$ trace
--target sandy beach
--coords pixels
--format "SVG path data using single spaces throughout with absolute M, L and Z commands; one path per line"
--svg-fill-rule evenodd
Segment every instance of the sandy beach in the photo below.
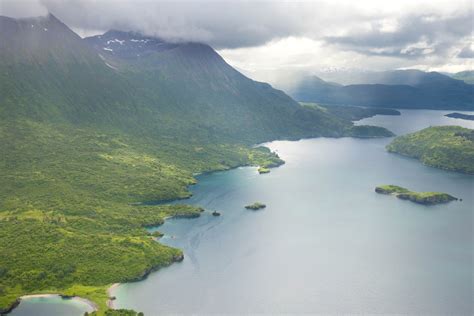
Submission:
M 108 308 L 113 309 L 115 308 L 113 306 L 114 300 L 110 299 L 113 295 L 113 290 L 119 286 L 121 284 L 119 283 L 113 283 L 107 290 L 107 294 L 109 298 L 107 301 L 107 304 Z

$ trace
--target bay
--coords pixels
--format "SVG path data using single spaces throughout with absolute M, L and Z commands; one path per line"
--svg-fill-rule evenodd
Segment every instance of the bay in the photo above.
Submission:
M 191 188 L 194 196 L 185 203 L 200 205 L 209 210 L 199 218 L 170 220 L 157 229 L 167 234 L 160 242 L 183 249 L 186 260 L 152 274 L 144 281 L 120 285 L 116 290 L 116 307 L 137 309 L 148 315 L 168 314 L 253 313 L 318 313 L 322 314 L 359 313 L 440 314 L 472 315 L 472 302 L 473 284 L 473 203 L 474 177 L 428 167 L 415 160 L 386 152 L 385 147 L 391 139 L 318 138 L 298 141 L 277 141 L 265 144 L 285 160 L 286 164 L 265 175 L 259 175 L 255 168 L 244 168 L 200 176 L 198 184 Z M 435 125 L 460 125 L 473 128 L 473 122 L 443 117 L 448 111 L 402 110 L 402 116 L 378 116 L 363 120 L 357 123 L 385 126 L 399 135 Z M 396 184 L 418 191 L 442 191 L 463 199 L 463 201 L 429 207 L 374 193 L 374 187 L 381 184 Z M 268 208 L 258 211 L 245 210 L 244 206 L 256 201 L 264 202 Z M 223 215 L 215 218 L 209 213 L 216 209 Z

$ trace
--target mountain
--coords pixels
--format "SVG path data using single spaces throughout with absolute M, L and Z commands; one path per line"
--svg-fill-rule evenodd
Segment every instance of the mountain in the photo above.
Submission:
M 271 138 L 294 137 L 324 135 L 336 135 L 334 129 L 330 128 L 334 120 L 321 113 L 316 113 L 303 108 L 281 91 L 273 89 L 269 84 L 254 81 L 246 77 L 227 64 L 210 46 L 200 43 L 167 43 L 162 40 L 133 33 L 111 31 L 102 35 L 86 38 L 85 41 L 95 49 L 109 66 L 128 78 L 136 89 L 158 100 L 160 113 L 165 113 L 180 119 L 185 124 L 204 127 L 211 134 L 218 134 L 222 137 L 245 139 L 256 142 Z
M 290 139 L 318 136 L 392 136 L 390 132 L 382 128 L 354 126 L 348 119 L 334 115 L 322 108 L 302 106 L 284 93 L 267 84 L 251 80 L 228 65 L 210 46 L 200 43 L 171 43 L 133 33 L 113 31 L 83 40 L 53 15 L 39 18 L 15 19 L 0 16 L 0 141 L 2 148 L 0 159 L 0 300 L 0 313 L 10 310 L 22 295 L 44 291 L 84 297 L 98 303 L 100 316 L 106 311 L 107 288 L 110 284 L 141 279 L 149 272 L 183 258 L 182 251 L 159 244 L 144 228 L 161 224 L 168 217 L 199 217 L 203 209 L 184 205 L 157 205 L 157 201 L 183 199 L 191 196 L 187 186 L 196 183 L 195 174 L 244 166 L 274 167 L 283 162 L 277 155 L 262 147 L 255 148 L 253 144 L 279 138 Z
M 373 84 L 396 85 L 404 85 L 415 86 L 427 84 L 447 84 L 454 81 L 449 76 L 436 72 L 426 72 L 415 69 L 407 69 L 405 70 L 395 70 L 375 72 L 376 71 L 341 71 L 329 73 L 322 73 L 318 76 L 323 77 L 325 81 L 334 81 L 346 85 Z
M 318 77 L 309 77 L 304 79 L 295 87 L 287 91 L 292 97 L 301 102 L 316 102 L 328 104 L 368 106 L 372 107 L 446 109 L 474 110 L 474 87 L 466 83 L 435 72 L 427 73 L 416 70 L 405 70 L 380 73 L 375 73 L 372 78 L 363 84 L 355 84 L 343 86 L 323 81 Z
M 474 71 L 472 70 L 467 70 L 469 71 L 464 71 L 455 73 L 450 75 L 453 78 L 458 80 L 462 80 L 466 83 L 470 84 L 474 84 Z

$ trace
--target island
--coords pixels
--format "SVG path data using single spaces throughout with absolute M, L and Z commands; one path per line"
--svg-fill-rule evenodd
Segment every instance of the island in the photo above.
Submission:
M 447 114 L 444 116 L 457 119 L 461 119 L 474 121 L 474 115 L 460 113 L 455 112 Z
M 164 234 L 162 232 L 158 231 L 154 231 L 149 234 L 154 238 L 157 238 L 158 239 L 164 236 Z
M 265 208 L 266 206 L 265 204 L 258 202 L 256 202 L 250 205 L 245 206 L 246 209 L 255 210 L 257 210 Z
M 438 168 L 469 174 L 474 174 L 474 130 L 457 126 L 438 126 L 426 128 L 417 132 L 397 137 L 385 148 L 390 152 L 397 153 L 409 157 L 416 158 L 426 165 Z
M 400 199 L 407 200 L 420 204 L 427 205 L 432 205 L 445 203 L 456 200 L 458 199 L 446 193 L 434 192 L 415 192 L 399 186 L 393 185 L 382 185 L 375 188 L 375 192 L 382 194 L 386 194 L 393 195 Z

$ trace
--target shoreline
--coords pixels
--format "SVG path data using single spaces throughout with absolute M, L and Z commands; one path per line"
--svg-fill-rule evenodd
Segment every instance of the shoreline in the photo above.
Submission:
M 2 313 L 2 315 L 5 315 L 10 313 L 16 308 L 20 305 L 22 300 L 26 300 L 36 298 L 49 298 L 58 297 L 62 299 L 63 300 L 75 300 L 83 303 L 90 307 L 93 311 L 98 311 L 99 309 L 98 305 L 94 302 L 88 299 L 82 297 L 76 296 L 67 296 L 62 294 L 56 293 L 46 293 L 42 294 L 32 294 L 20 296 L 15 302 L 7 311 Z
M 114 305 L 115 296 L 112 295 L 113 290 L 114 290 L 121 284 L 119 283 L 114 283 L 107 289 L 107 293 L 108 299 L 106 303 L 107 307 L 110 309 L 114 309 Z M 113 297 L 114 299 L 112 299 Z
M 20 304 L 22 299 L 39 298 L 48 298 L 58 296 L 65 300 L 73 299 L 84 303 L 93 309 L 93 311 L 98 311 L 99 309 L 98 305 L 92 301 L 78 296 L 71 297 L 57 293 L 46 293 L 42 294 L 33 294 L 20 296 L 6 311 L 7 312 L 2 311 L 2 315 L 7 314 L 14 310 Z M 193 177 L 197 177 L 215 173 L 229 171 L 240 168 L 253 167 L 258 168 L 258 166 L 249 164 L 244 164 L 220 170 L 213 170 L 201 172 L 202 173 L 193 174 Z M 114 299 L 111 299 L 113 290 L 117 288 L 122 283 L 113 283 L 106 291 L 108 298 L 105 305 L 110 309 L 114 309 Z M 155 272 L 162 267 L 154 267 L 142 273 L 144 274 L 135 280 L 133 280 L 124 283 L 138 282 L 146 278 L 150 273 Z M 185 200 L 191 198 L 192 194 L 190 196 L 182 198 L 173 199 L 162 201 L 151 205 L 158 205 L 162 203 L 165 204 L 176 201 Z M 182 252 L 180 257 L 175 258 L 174 263 L 182 261 L 184 259 L 184 255 Z M 176 218 L 183 218 L 180 216 L 168 216 L 162 219 L 165 220 Z M 277 168 L 286 163 L 284 161 L 283 163 L 271 168 Z M 197 181 L 188 185 L 189 186 L 195 185 L 199 182 Z M 267 144 L 276 140 L 272 140 L 261 144 Z M 142 205 L 146 205 L 146 203 L 139 203 Z M 152 227 L 163 225 L 159 225 L 153 225 Z M 264 145 L 256 145 L 265 147 Z

